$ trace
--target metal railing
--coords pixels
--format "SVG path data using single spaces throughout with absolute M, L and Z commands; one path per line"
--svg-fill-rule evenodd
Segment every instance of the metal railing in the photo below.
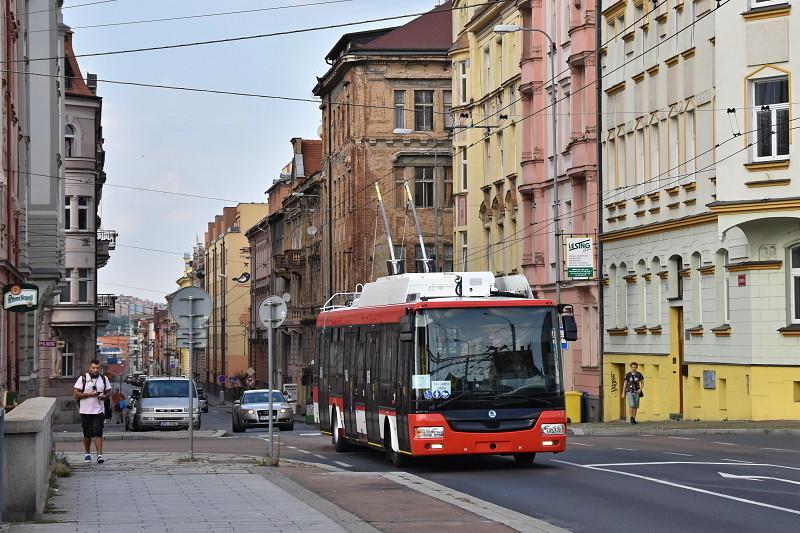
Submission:
M 116 295 L 112 294 L 97 294 L 97 307 L 104 309 L 114 309 L 116 302 Z
M 107 242 L 109 250 L 114 250 L 116 245 L 116 240 L 118 235 L 117 231 L 113 230 L 97 230 L 97 240 Z

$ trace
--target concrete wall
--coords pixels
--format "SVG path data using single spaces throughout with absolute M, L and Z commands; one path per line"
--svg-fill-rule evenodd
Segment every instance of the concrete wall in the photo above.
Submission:
M 43 512 L 47 499 L 50 470 L 50 455 L 53 441 L 52 428 L 56 399 L 52 398 L 38 397 L 27 400 L 5 416 L 5 436 L 2 492 L 4 496 L 3 519 L 11 521 L 30 520 Z

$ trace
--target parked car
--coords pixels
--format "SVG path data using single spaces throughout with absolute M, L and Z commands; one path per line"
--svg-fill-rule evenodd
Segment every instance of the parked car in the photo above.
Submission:
M 268 411 L 269 407 L 269 391 L 265 389 L 245 391 L 239 400 L 235 401 L 232 412 L 233 432 L 243 432 L 252 427 L 268 427 L 269 423 Z M 272 390 L 273 410 L 273 424 L 283 430 L 294 430 L 294 421 L 292 409 L 286 399 L 280 391 Z
M 208 413 L 209 409 L 208 404 L 208 397 L 203 388 L 197 388 L 200 405 L 200 408 L 203 413 Z
M 133 431 L 133 420 L 136 414 L 138 399 L 139 401 L 141 391 L 138 389 L 134 389 L 126 403 L 126 408 L 123 415 L 124 419 L 124 431 Z
M 131 430 L 136 431 L 144 429 L 188 429 L 190 419 L 195 430 L 201 427 L 201 417 L 196 385 L 193 380 L 182 377 L 152 377 L 145 380 L 140 396 L 136 401 L 136 406 L 131 417 Z M 190 418 L 188 404 L 191 389 L 193 397 L 193 412 Z

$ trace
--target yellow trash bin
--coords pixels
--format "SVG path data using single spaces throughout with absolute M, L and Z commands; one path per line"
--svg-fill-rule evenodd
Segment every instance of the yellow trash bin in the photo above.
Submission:
M 582 422 L 582 403 L 583 393 L 578 391 L 568 391 L 565 393 L 566 399 L 566 405 L 567 417 L 573 424 Z

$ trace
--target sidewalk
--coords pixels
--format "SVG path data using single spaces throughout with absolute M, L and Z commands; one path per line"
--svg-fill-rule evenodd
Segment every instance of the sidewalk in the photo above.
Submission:
M 82 533 L 160 531 L 172 533 L 207 532 L 335 532 L 374 533 L 378 531 L 404 533 L 411 529 L 424 529 L 442 533 L 472 531 L 487 533 L 522 531 L 537 533 L 564 533 L 562 529 L 455 491 L 405 472 L 354 472 L 284 460 L 279 468 L 259 467 L 250 456 L 198 456 L 198 463 L 181 462 L 182 453 L 110 453 L 105 464 L 84 464 L 82 454 L 67 454 L 74 473 L 69 477 L 61 478 L 44 514 L 38 522 L 8 525 L 9 533 Z
M 630 435 L 641 434 L 664 435 L 692 435 L 738 433 L 752 433 L 800 435 L 800 421 L 794 420 L 787 420 L 783 421 L 666 421 L 640 422 L 635 425 L 622 421 L 595 423 L 569 424 L 569 432 L 573 435 Z

